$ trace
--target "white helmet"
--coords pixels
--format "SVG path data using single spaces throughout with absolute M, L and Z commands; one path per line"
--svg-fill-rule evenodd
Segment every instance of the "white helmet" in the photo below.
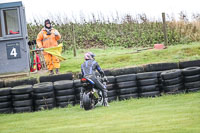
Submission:
M 89 52 L 87 53 L 85 53 L 84 58 L 85 60 L 89 60 L 93 59 Z

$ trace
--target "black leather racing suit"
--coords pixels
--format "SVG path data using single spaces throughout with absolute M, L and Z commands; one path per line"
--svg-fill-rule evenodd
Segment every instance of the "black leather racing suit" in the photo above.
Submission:
M 103 92 L 104 98 L 107 98 L 107 93 L 106 86 L 103 85 L 97 78 L 95 74 L 96 70 L 100 73 L 103 78 L 104 74 L 104 73 L 98 64 L 95 60 L 86 60 L 81 66 L 81 70 L 83 78 L 84 77 L 89 78 L 95 83 L 95 87 L 98 89 L 102 90 Z

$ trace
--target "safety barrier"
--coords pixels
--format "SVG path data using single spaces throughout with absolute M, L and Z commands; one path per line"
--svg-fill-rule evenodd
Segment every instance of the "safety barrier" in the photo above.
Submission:
M 143 72 L 141 68 L 137 67 L 125 69 L 120 73 L 120 69 L 113 71 L 109 71 L 111 76 L 107 76 L 108 80 L 107 88 L 108 92 L 108 98 L 109 102 L 116 100 L 122 100 L 132 98 L 149 97 L 153 97 L 160 96 L 163 94 L 172 94 L 193 92 L 200 91 L 200 62 L 198 59 L 197 61 L 181 62 L 177 66 L 176 63 L 172 63 L 150 64 L 142 67 L 144 71 Z M 0 113 L 11 113 L 28 112 L 37 111 L 45 109 L 50 109 L 56 107 L 66 107 L 70 104 L 72 105 L 79 104 L 80 100 L 80 92 L 82 88 L 81 83 L 79 79 L 72 79 L 73 75 L 68 73 L 60 76 L 60 79 L 58 75 L 55 79 L 52 77 L 47 80 L 40 80 L 43 82 L 37 83 L 39 82 L 35 79 L 24 80 L 12 82 L 4 82 L 4 85 L 1 85 L 0 92 Z M 2 80 L 0 83 L 2 84 Z

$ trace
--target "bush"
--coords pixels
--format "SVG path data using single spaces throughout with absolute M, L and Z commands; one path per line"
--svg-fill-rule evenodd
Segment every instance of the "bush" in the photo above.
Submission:
M 126 15 L 122 20 L 112 18 L 116 21 L 111 22 L 102 18 L 102 21 L 94 19 L 93 17 L 93 21 L 88 22 L 84 21 L 81 23 L 63 22 L 59 22 L 53 19 L 53 26 L 61 33 L 62 37 L 61 41 L 64 45 L 64 50 L 72 49 L 73 45 L 73 40 L 74 38 L 72 30 L 74 28 L 75 37 L 76 43 L 77 48 L 105 47 L 121 46 L 126 48 L 133 47 L 152 47 L 153 44 L 160 43 L 164 43 L 164 37 L 162 29 L 163 27 L 162 22 L 156 21 L 151 21 L 147 19 L 145 15 L 140 15 L 140 18 L 134 20 L 131 15 Z M 186 21 L 188 20 L 184 18 L 179 21 L 172 20 L 167 22 L 167 26 L 168 44 L 171 45 L 182 43 L 182 44 L 190 42 L 199 41 L 200 39 L 200 20 L 197 18 L 190 22 Z M 28 27 L 29 40 L 32 40 L 36 39 L 37 35 L 42 28 L 44 24 L 40 24 L 35 19 L 34 23 L 30 23 L 26 26 Z

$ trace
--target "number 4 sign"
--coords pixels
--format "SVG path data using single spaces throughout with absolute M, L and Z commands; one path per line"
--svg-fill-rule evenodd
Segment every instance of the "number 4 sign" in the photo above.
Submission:
M 16 47 L 15 49 L 13 46 L 13 50 L 12 48 L 10 55 L 16 57 L 17 57 Z
M 7 44 L 6 47 L 7 53 L 7 57 L 8 59 L 12 59 L 21 58 L 20 49 L 20 44 L 18 43 L 9 43 L 11 44 Z

